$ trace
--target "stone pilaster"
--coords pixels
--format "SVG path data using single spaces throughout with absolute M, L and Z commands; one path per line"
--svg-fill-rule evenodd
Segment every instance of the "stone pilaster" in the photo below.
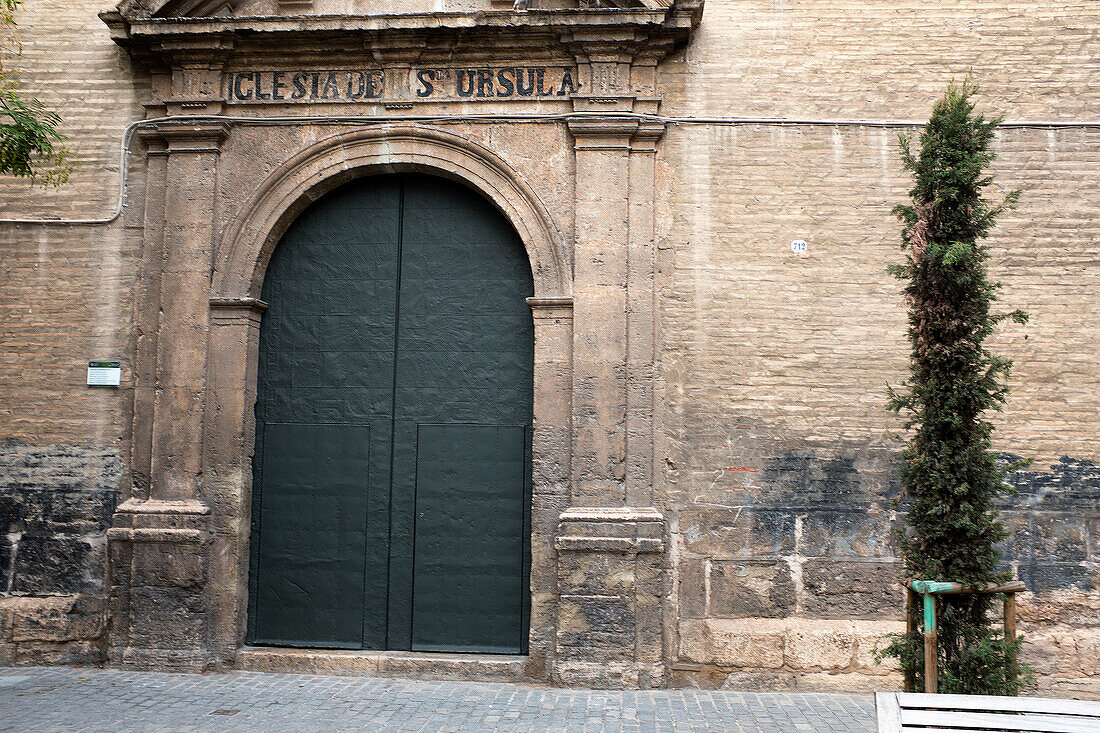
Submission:
M 163 167 L 164 197 L 151 197 L 162 216 L 163 227 L 146 233 L 160 255 L 159 268 L 152 263 L 143 276 L 141 307 L 156 313 L 156 337 L 143 349 L 135 399 L 134 445 L 148 446 L 135 459 L 148 462 L 148 486 L 139 485 L 117 511 L 108 534 L 112 595 L 112 619 L 108 655 L 113 663 L 126 666 L 200 671 L 210 666 L 207 550 L 210 511 L 200 489 L 203 466 L 203 416 L 207 377 L 207 349 L 213 230 L 217 189 L 217 163 L 221 145 L 228 133 L 228 124 L 219 122 L 167 122 L 156 125 L 149 150 L 167 158 Z M 149 329 L 154 325 L 151 316 L 140 321 Z
M 632 136 L 629 169 L 630 198 L 628 213 L 627 272 L 626 434 L 627 450 L 625 473 L 626 504 L 632 506 L 648 506 L 653 503 L 654 465 L 654 387 L 656 376 L 656 360 L 657 306 L 655 298 L 655 163 L 657 143 L 664 133 L 665 124 L 657 122 L 642 122 Z
M 630 139 L 638 122 L 609 117 L 571 120 L 576 160 L 575 199 L 576 220 L 575 251 L 573 375 L 573 426 L 572 475 L 574 504 L 582 506 L 617 506 L 625 503 L 627 356 L 627 310 L 629 189 Z
M 626 114 L 639 102 L 624 89 L 629 73 L 615 57 L 600 59 L 589 53 L 593 96 L 573 100 L 579 111 L 603 113 L 570 120 L 576 158 L 576 224 L 574 284 L 572 506 L 560 515 L 556 541 L 559 597 L 555 660 L 551 675 L 559 684 L 604 687 L 659 687 L 665 683 L 663 603 L 666 582 L 663 514 L 653 508 L 653 389 L 655 354 L 654 253 L 654 157 L 664 125 L 646 123 Z
M 240 630 L 245 628 L 248 595 L 246 570 L 249 562 L 249 534 L 251 519 L 251 460 L 255 439 L 254 413 L 258 347 L 262 315 L 268 304 L 249 297 L 230 298 L 217 297 L 209 299 L 210 322 L 203 444 L 203 497 L 211 509 L 209 535 L 207 596 L 209 617 L 209 647 L 215 667 L 232 666 L 240 641 Z

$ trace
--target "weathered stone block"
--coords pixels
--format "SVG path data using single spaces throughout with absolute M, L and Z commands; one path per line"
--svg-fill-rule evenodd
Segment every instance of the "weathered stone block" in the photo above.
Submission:
M 570 658 L 592 659 L 634 657 L 635 608 L 632 602 L 627 599 L 592 596 L 562 596 L 559 602 L 558 639 L 559 647 L 570 647 Z
M 102 602 L 97 598 L 89 598 L 78 596 L 53 596 L 44 598 L 26 597 L 11 599 L 13 615 L 11 639 L 17 642 L 47 641 L 56 642 L 98 639 L 103 635 L 106 621 Z
M 1085 520 L 1080 517 L 1059 512 L 1053 516 L 1049 514 L 1030 514 L 1005 517 L 1005 524 L 1011 533 L 1006 554 L 1008 560 L 1016 559 L 1031 564 L 1069 562 L 1080 562 L 1087 559 L 1088 531 Z
M 203 594 L 180 588 L 155 588 L 133 587 L 130 592 L 130 615 L 129 638 L 131 644 L 166 649 L 188 650 L 202 647 L 204 640 L 205 608 Z
M 102 641 L 70 641 L 68 642 L 24 642 L 16 644 L 16 665 L 98 665 L 103 663 L 105 656 Z
M 582 687 L 619 690 L 624 689 L 646 689 L 663 686 L 665 675 L 663 665 L 640 665 L 630 662 L 615 662 L 607 663 L 566 660 L 558 660 L 553 667 L 552 680 L 557 684 L 568 687 Z
M 1093 575 L 1095 571 L 1091 568 L 1078 563 L 1046 562 L 1022 562 L 1018 566 L 1018 575 L 1032 593 L 1043 595 L 1061 591 L 1072 591 L 1091 592 L 1096 587 Z
M 684 661 L 733 667 L 761 669 L 778 669 L 783 666 L 784 656 L 785 630 L 781 625 L 745 624 L 736 621 L 718 620 L 682 622 L 680 626 L 680 658 Z
M 801 670 L 812 669 L 836 670 L 848 668 L 852 664 L 855 647 L 855 638 L 852 632 L 841 627 L 812 628 L 803 623 L 797 628 L 789 629 L 786 634 L 784 659 L 788 667 Z
M 789 450 L 779 455 L 768 458 L 759 479 L 766 487 L 763 493 L 769 505 L 793 510 L 822 508 L 829 509 L 839 506 L 866 505 L 869 499 L 853 457 L 844 455 L 818 456 L 815 450 Z
M 71 490 L 44 489 L 40 490 L 24 490 L 22 500 L 22 511 L 25 528 L 31 532 L 52 533 L 58 532 L 77 533 L 101 533 L 109 526 L 111 517 L 117 503 L 117 488 L 93 490 L 75 488 Z M 108 476 L 96 476 L 93 480 L 95 485 L 102 486 L 115 479 L 112 465 Z M 89 480 L 81 475 L 82 482 Z
M 899 615 L 904 607 L 904 591 L 900 584 L 901 567 L 893 563 L 878 563 L 843 561 L 810 560 L 803 565 L 803 580 L 805 592 L 802 605 L 806 614 L 820 618 L 871 618 Z
M 14 547 L 7 534 L 7 526 L 0 522 L 0 588 L 6 589 L 10 587 L 11 581 L 11 572 L 12 568 L 11 557 Z
M 804 672 L 792 676 L 787 690 L 798 692 L 820 692 L 868 695 L 881 691 L 891 692 L 900 690 L 903 682 L 902 674 L 895 672 L 884 675 L 867 674 L 862 671 L 849 671 L 843 674 L 820 672 Z
M 170 542 L 156 543 L 134 542 L 133 547 L 133 568 L 132 583 L 137 586 L 154 587 L 174 587 L 187 588 L 201 585 L 205 577 L 201 546 L 193 543 L 178 543 Z
M 861 625 L 856 625 L 854 629 L 855 639 L 855 647 L 854 664 L 860 674 L 873 675 L 893 675 L 900 672 L 900 663 L 894 658 L 883 659 L 881 663 L 875 662 L 875 650 L 884 648 L 891 643 L 893 634 L 899 634 L 904 633 L 905 626 L 903 622 L 889 622 L 884 624 L 875 624 L 880 627 L 876 629 L 869 629 Z
M 682 512 L 680 525 L 687 549 L 696 554 L 716 558 L 755 558 L 776 557 L 793 553 L 794 548 L 795 515 L 788 511 L 777 510 L 741 509 L 733 510 L 708 508 L 704 509 L 691 508 Z
M 732 690 L 758 692 L 770 692 L 791 689 L 795 675 L 789 672 L 772 671 L 760 672 L 752 672 L 736 670 L 727 674 L 719 687 L 725 690 Z
M 559 589 L 563 595 L 586 594 L 620 595 L 632 593 L 634 588 L 635 560 L 629 555 L 564 552 L 559 555 L 558 562 Z
M 40 594 L 94 592 L 102 585 L 102 546 L 94 548 L 86 538 L 60 534 L 50 535 L 25 534 L 20 538 L 16 554 L 12 590 L 17 593 Z
M 678 606 L 680 619 L 701 618 L 706 617 L 706 560 L 702 559 L 683 560 L 678 567 Z
M 715 617 L 742 617 L 777 618 L 789 615 L 795 609 L 795 591 L 789 567 L 784 563 L 748 563 L 714 562 L 711 568 L 709 583 L 709 613 Z
M 0 597 L 0 643 L 10 641 L 12 637 L 15 613 L 15 607 L 19 599 L 8 597 Z
M 809 557 L 863 557 L 870 558 L 894 555 L 893 538 L 893 524 L 888 515 L 881 513 L 876 514 L 865 511 L 833 511 L 820 510 L 807 512 L 803 517 L 799 553 Z

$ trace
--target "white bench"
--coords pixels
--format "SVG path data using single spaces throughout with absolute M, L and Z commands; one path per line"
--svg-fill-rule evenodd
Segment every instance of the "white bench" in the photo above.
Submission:
M 880 693 L 875 698 L 879 733 L 1100 733 L 1100 702 L 1040 698 L 911 693 Z

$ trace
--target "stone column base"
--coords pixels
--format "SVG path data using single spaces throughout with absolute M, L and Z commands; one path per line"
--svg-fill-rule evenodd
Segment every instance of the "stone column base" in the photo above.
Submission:
M 664 586 L 664 517 L 656 509 L 631 507 L 570 508 L 560 515 L 557 541 L 559 600 L 556 654 L 551 673 L 553 681 L 564 686 L 611 688 L 649 688 L 665 686 L 662 628 L 662 601 Z
M 108 534 L 111 587 L 110 626 L 108 637 L 108 659 L 112 665 L 140 669 L 201 672 L 212 667 L 207 645 L 207 607 L 205 593 L 205 559 L 207 507 L 197 500 L 161 501 L 156 500 L 142 501 L 128 500 L 119 506 Z

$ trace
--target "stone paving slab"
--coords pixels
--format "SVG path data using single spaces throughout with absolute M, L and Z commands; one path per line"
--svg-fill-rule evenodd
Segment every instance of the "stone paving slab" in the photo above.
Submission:
M 0 732 L 189 733 L 204 731 L 263 731 L 267 733 L 370 731 L 481 733 L 485 731 L 582 733 L 666 731 L 675 732 L 715 731 L 745 733 L 874 732 L 873 698 L 859 695 L 731 692 L 707 690 L 614 691 L 558 689 L 517 684 L 427 681 L 248 672 L 196 675 L 74 668 L 0 668 Z

